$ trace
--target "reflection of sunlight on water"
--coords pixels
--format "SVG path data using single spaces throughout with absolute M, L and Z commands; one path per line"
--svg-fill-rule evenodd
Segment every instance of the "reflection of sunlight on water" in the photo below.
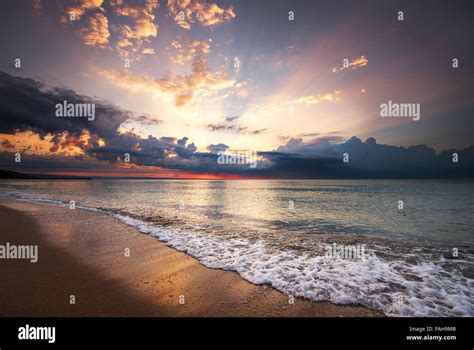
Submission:
M 474 207 L 473 184 L 469 182 L 428 181 L 317 180 L 300 181 L 288 180 L 237 180 L 227 181 L 205 180 L 105 180 L 79 180 L 51 181 L 1 181 L 0 188 L 19 194 L 34 194 L 38 196 L 68 202 L 73 199 L 80 205 L 109 209 L 157 220 L 164 218 L 199 226 L 204 226 L 209 230 L 217 229 L 242 231 L 255 230 L 277 234 L 300 233 L 320 234 L 325 233 L 373 234 L 385 237 L 406 238 L 421 240 L 441 240 L 467 242 L 473 242 L 472 231 L 474 216 L 470 208 Z M 406 206 L 403 211 L 397 210 L 397 203 L 402 198 Z M 180 209 L 178 205 L 181 201 L 185 205 Z M 290 200 L 294 206 L 292 210 L 289 205 Z

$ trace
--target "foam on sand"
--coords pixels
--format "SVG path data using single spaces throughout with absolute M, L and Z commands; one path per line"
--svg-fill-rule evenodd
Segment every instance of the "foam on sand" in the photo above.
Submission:
M 224 269 L 238 272 L 242 277 L 252 283 L 269 285 L 285 293 L 317 301 L 328 300 L 337 304 L 359 304 L 379 310 L 390 316 L 474 316 L 474 280 L 465 277 L 456 272 L 447 273 L 440 264 L 444 261 L 420 261 L 412 264 L 401 260 L 387 261 L 373 254 L 369 254 L 364 260 L 329 259 L 324 256 L 312 257 L 306 254 L 298 255 L 290 251 L 270 251 L 263 241 L 252 242 L 240 239 L 225 239 L 196 232 L 158 227 L 140 220 L 121 215 L 114 216 L 121 221 L 157 238 L 173 248 L 193 256 L 207 267 Z

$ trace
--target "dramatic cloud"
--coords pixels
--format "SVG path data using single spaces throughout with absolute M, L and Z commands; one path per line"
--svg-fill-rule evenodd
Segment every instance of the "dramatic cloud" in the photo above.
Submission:
M 158 0 L 147 0 L 133 4 L 129 4 L 131 3 L 122 1 L 112 2 L 112 6 L 114 6 L 115 13 L 121 16 L 129 17 L 133 22 L 133 30 L 131 30 L 129 26 L 127 32 L 127 37 L 130 38 L 143 39 L 151 36 L 156 38 L 158 31 L 158 27 L 154 22 L 155 17 L 153 13 L 159 6 Z
M 112 128 L 116 128 L 129 117 L 125 112 L 104 103 L 96 105 L 96 120 L 88 123 L 87 118 L 55 118 L 55 105 L 64 101 L 72 103 L 91 103 L 96 102 L 88 97 L 79 95 L 70 90 L 59 88 L 53 88 L 49 89 L 41 83 L 32 79 L 15 77 L 0 71 L 0 90 L 1 116 L 0 133 L 11 133 L 17 131 L 32 130 L 43 136 L 49 133 L 55 133 L 59 131 L 67 131 L 73 134 L 81 134 L 83 129 L 87 127 L 102 133 Z M 107 114 L 107 120 L 101 117 Z
M 108 47 L 110 34 L 108 22 L 108 19 L 105 15 L 105 11 L 103 7 L 103 0 L 77 0 L 73 1 L 65 1 L 65 7 L 64 14 L 59 18 L 62 23 L 74 24 L 78 28 L 74 31 L 81 37 L 84 44 L 90 46 L 104 49 Z
M 287 176 L 299 174 L 303 178 L 451 178 L 460 177 L 470 178 L 474 177 L 474 146 L 469 146 L 462 150 L 447 150 L 437 154 L 435 150 L 424 145 L 409 146 L 409 148 L 378 144 L 374 138 L 369 138 L 362 142 L 358 137 L 353 137 L 342 143 L 333 143 L 338 139 L 324 138 L 305 142 L 301 139 L 290 139 L 287 144 L 278 148 L 273 152 L 266 153 L 267 157 L 273 161 L 272 169 L 278 173 L 278 169 L 283 170 Z M 457 163 L 452 161 L 455 151 L 462 160 Z M 347 163 L 343 162 L 343 154 L 348 154 L 349 159 Z
M 342 71 L 346 69 L 357 69 L 366 66 L 368 63 L 368 59 L 366 56 L 362 55 L 358 58 L 356 58 L 346 64 L 344 64 L 340 67 L 334 67 L 332 70 L 333 73 L 336 73 Z
M 64 6 L 64 14 L 60 18 L 61 22 L 78 27 L 76 31 L 81 37 L 86 45 L 101 48 L 108 47 L 111 31 L 115 34 L 116 41 L 113 46 L 121 57 L 133 57 L 137 59 L 141 58 L 140 54 L 152 54 L 156 51 L 152 48 L 141 49 L 145 43 L 150 43 L 149 39 L 157 37 L 159 27 L 155 20 L 155 12 L 160 6 L 158 0 L 135 0 L 129 1 L 115 0 L 105 3 L 101 0 L 68 0 Z M 224 22 L 235 18 L 233 7 L 223 8 L 214 3 L 208 3 L 202 0 L 169 0 L 167 6 L 170 16 L 183 28 L 190 29 L 193 22 L 197 22 L 206 27 L 213 27 Z M 180 52 L 175 55 L 175 60 L 180 63 L 192 60 L 193 50 L 205 50 L 205 48 L 194 47 L 187 45 L 187 52 Z M 40 9 L 41 3 L 34 2 L 35 9 Z M 190 45 L 201 43 L 196 41 Z
M 88 26 L 81 28 L 77 33 L 82 37 L 84 44 L 91 46 L 102 48 L 106 48 L 108 45 L 110 34 L 108 27 L 108 20 L 106 16 L 101 13 L 96 13 L 87 18 Z
M 173 63 L 181 64 L 181 65 L 192 61 L 198 57 L 203 57 L 204 54 L 210 53 L 210 43 L 205 41 L 187 40 L 185 46 L 176 41 L 171 42 L 171 46 L 176 50 L 170 54 L 170 58 Z
M 191 29 L 191 23 L 197 21 L 202 25 L 208 27 L 212 27 L 235 18 L 236 15 L 231 5 L 227 9 L 219 7 L 217 4 L 207 2 L 203 0 L 168 0 L 168 9 L 175 22 L 184 29 Z
M 67 15 L 70 17 L 63 17 L 61 21 L 67 21 L 73 15 L 75 18 L 75 20 L 80 20 L 81 18 L 87 11 L 101 9 L 99 10 L 103 10 L 102 5 L 104 0 L 78 0 L 74 1 L 70 1 L 71 5 L 67 7 Z
M 126 152 L 135 150 L 140 144 L 141 138 L 131 133 L 122 134 L 118 131 L 122 125 L 131 122 L 156 125 L 161 121 L 146 115 L 137 115 L 120 109 L 101 101 L 97 101 L 85 96 L 81 96 L 70 90 L 59 88 L 48 89 L 42 84 L 34 80 L 14 77 L 0 71 L 0 111 L 1 115 L 0 134 L 8 134 L 4 138 L 16 144 L 19 150 L 42 154 L 46 148 L 51 154 L 58 153 L 77 156 L 88 156 L 102 160 L 115 161 Z M 55 113 L 55 105 L 64 101 L 71 103 L 95 103 L 95 121 L 89 121 L 85 118 L 56 118 Z M 33 148 L 27 149 L 26 144 L 32 144 Z
M 474 145 L 461 150 L 447 150 L 440 153 L 424 145 L 401 147 L 378 144 L 374 138 L 369 138 L 363 142 L 355 136 L 342 143 L 340 136 L 315 134 L 316 138 L 305 142 L 303 138 L 293 138 L 272 152 L 258 152 L 258 163 L 255 169 L 243 165 L 217 164 L 217 152 L 230 150 L 230 146 L 220 143 L 207 146 L 207 152 L 199 152 L 197 146 L 186 138 L 140 136 L 131 131 L 120 131 L 122 125 L 130 120 L 151 122 L 157 119 L 150 116 L 138 116 L 101 101 L 97 101 L 63 88 L 48 88 L 35 80 L 16 77 L 0 72 L 0 166 L 12 168 L 13 153 L 19 151 L 28 156 L 22 165 L 57 171 L 68 169 L 96 169 L 98 163 L 109 169 L 129 169 L 135 167 L 156 167 L 197 174 L 215 174 L 255 177 L 288 178 L 474 178 Z M 95 103 L 96 119 L 88 122 L 86 118 L 56 118 L 54 105 L 64 101 L 75 103 Z M 230 126 L 238 122 L 238 117 L 227 117 L 222 123 Z M 130 163 L 122 162 L 126 153 L 130 154 Z M 453 162 L 453 152 L 458 154 L 458 162 Z M 349 161 L 343 162 L 344 153 L 348 155 Z
M 177 169 L 205 169 L 204 163 L 215 167 L 215 158 L 208 154 L 197 153 L 197 147 L 192 143 L 188 144 L 188 138 L 163 137 L 159 138 L 151 136 L 143 138 L 131 131 L 120 132 L 120 126 L 130 121 L 147 123 L 157 119 L 149 116 L 137 115 L 110 105 L 104 102 L 94 100 L 86 96 L 81 96 L 70 90 L 59 88 L 48 88 L 36 80 L 15 77 L 0 71 L 0 150 L 11 153 L 19 151 L 31 156 L 60 158 L 68 167 L 75 159 L 105 161 L 123 166 L 123 159 L 126 152 L 131 155 L 131 164 L 139 166 L 156 166 Z M 56 118 L 55 113 L 55 105 L 64 101 L 71 103 L 95 103 L 96 119 L 90 122 L 85 118 Z M 2 154 L 3 164 L 8 164 L 8 154 Z
M 142 50 L 142 46 L 148 41 L 148 38 L 156 37 L 158 32 L 158 25 L 154 22 L 155 18 L 154 12 L 159 6 L 158 0 L 134 0 L 130 1 L 114 0 L 107 2 L 100 0 L 68 0 L 63 3 L 59 3 L 58 6 L 63 14 L 60 18 L 60 21 L 73 27 L 75 31 L 82 39 L 85 45 L 104 49 L 113 46 L 121 57 L 129 57 L 132 53 L 136 59 L 141 59 L 140 54 L 150 54 L 155 51 L 151 48 Z M 113 37 L 116 43 L 110 44 L 110 40 Z M 112 32 L 116 36 L 111 36 Z
M 156 37 L 158 33 L 158 25 L 154 22 L 155 18 L 154 12 L 159 6 L 158 0 L 148 0 L 140 1 L 134 4 L 119 0 L 111 3 L 112 6 L 116 15 L 129 18 L 132 22 L 132 25 L 123 24 L 117 26 L 120 37 L 118 41 L 117 48 L 121 56 L 129 56 L 128 48 L 133 47 L 133 51 L 137 52 L 149 37 Z M 125 39 L 129 44 L 131 39 L 134 43 L 134 45 L 120 45 Z M 141 52 L 147 54 L 154 53 L 153 49 L 146 49 L 146 52 Z
M 189 103 L 195 97 L 207 93 L 218 91 L 235 85 L 235 80 L 230 78 L 222 71 L 212 72 L 208 66 L 204 54 L 208 52 L 209 47 L 202 42 L 191 41 L 186 47 L 192 51 L 189 57 L 191 60 L 191 72 L 186 74 L 179 74 L 174 76 L 168 75 L 158 78 L 154 78 L 147 76 L 141 76 L 135 75 L 128 71 L 108 70 L 103 70 L 98 73 L 104 77 L 111 81 L 119 87 L 136 92 L 146 92 L 157 95 L 172 97 L 176 107 L 182 107 Z

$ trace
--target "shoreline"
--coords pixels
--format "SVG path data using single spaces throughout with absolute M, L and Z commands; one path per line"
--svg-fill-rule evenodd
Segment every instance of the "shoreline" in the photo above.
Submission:
M 141 234 L 138 230 L 104 214 L 64 208 L 57 206 L 25 202 L 12 199 L 0 198 L 0 215 L 3 223 L 0 244 L 37 244 L 39 248 L 39 259 L 37 263 L 15 260 L 0 260 L 0 284 L 10 286 L 0 291 L 0 316 L 207 316 L 244 316 L 359 317 L 385 317 L 381 312 L 357 305 L 337 305 L 328 301 L 316 302 L 294 297 L 294 304 L 289 303 L 288 296 L 269 286 L 255 285 L 243 279 L 236 272 L 206 267 L 192 257 L 167 246 L 152 236 Z M 71 294 L 75 296 L 76 304 L 70 305 Z

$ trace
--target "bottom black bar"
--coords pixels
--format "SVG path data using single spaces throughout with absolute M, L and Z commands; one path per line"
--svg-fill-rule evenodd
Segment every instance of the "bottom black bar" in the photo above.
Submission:
M 19 349 L 64 349 L 82 347 L 86 349 L 103 346 L 108 349 L 115 347 L 123 348 L 128 346 L 133 349 L 148 346 L 155 348 L 191 345 L 196 346 L 206 346 L 214 344 L 224 348 L 241 344 L 246 346 L 260 344 L 267 346 L 274 344 L 283 345 L 282 340 L 291 341 L 292 348 L 299 345 L 320 348 L 347 346 L 352 347 L 364 347 L 419 348 L 474 349 L 473 318 L 251 318 L 69 318 L 0 318 L 0 350 Z

